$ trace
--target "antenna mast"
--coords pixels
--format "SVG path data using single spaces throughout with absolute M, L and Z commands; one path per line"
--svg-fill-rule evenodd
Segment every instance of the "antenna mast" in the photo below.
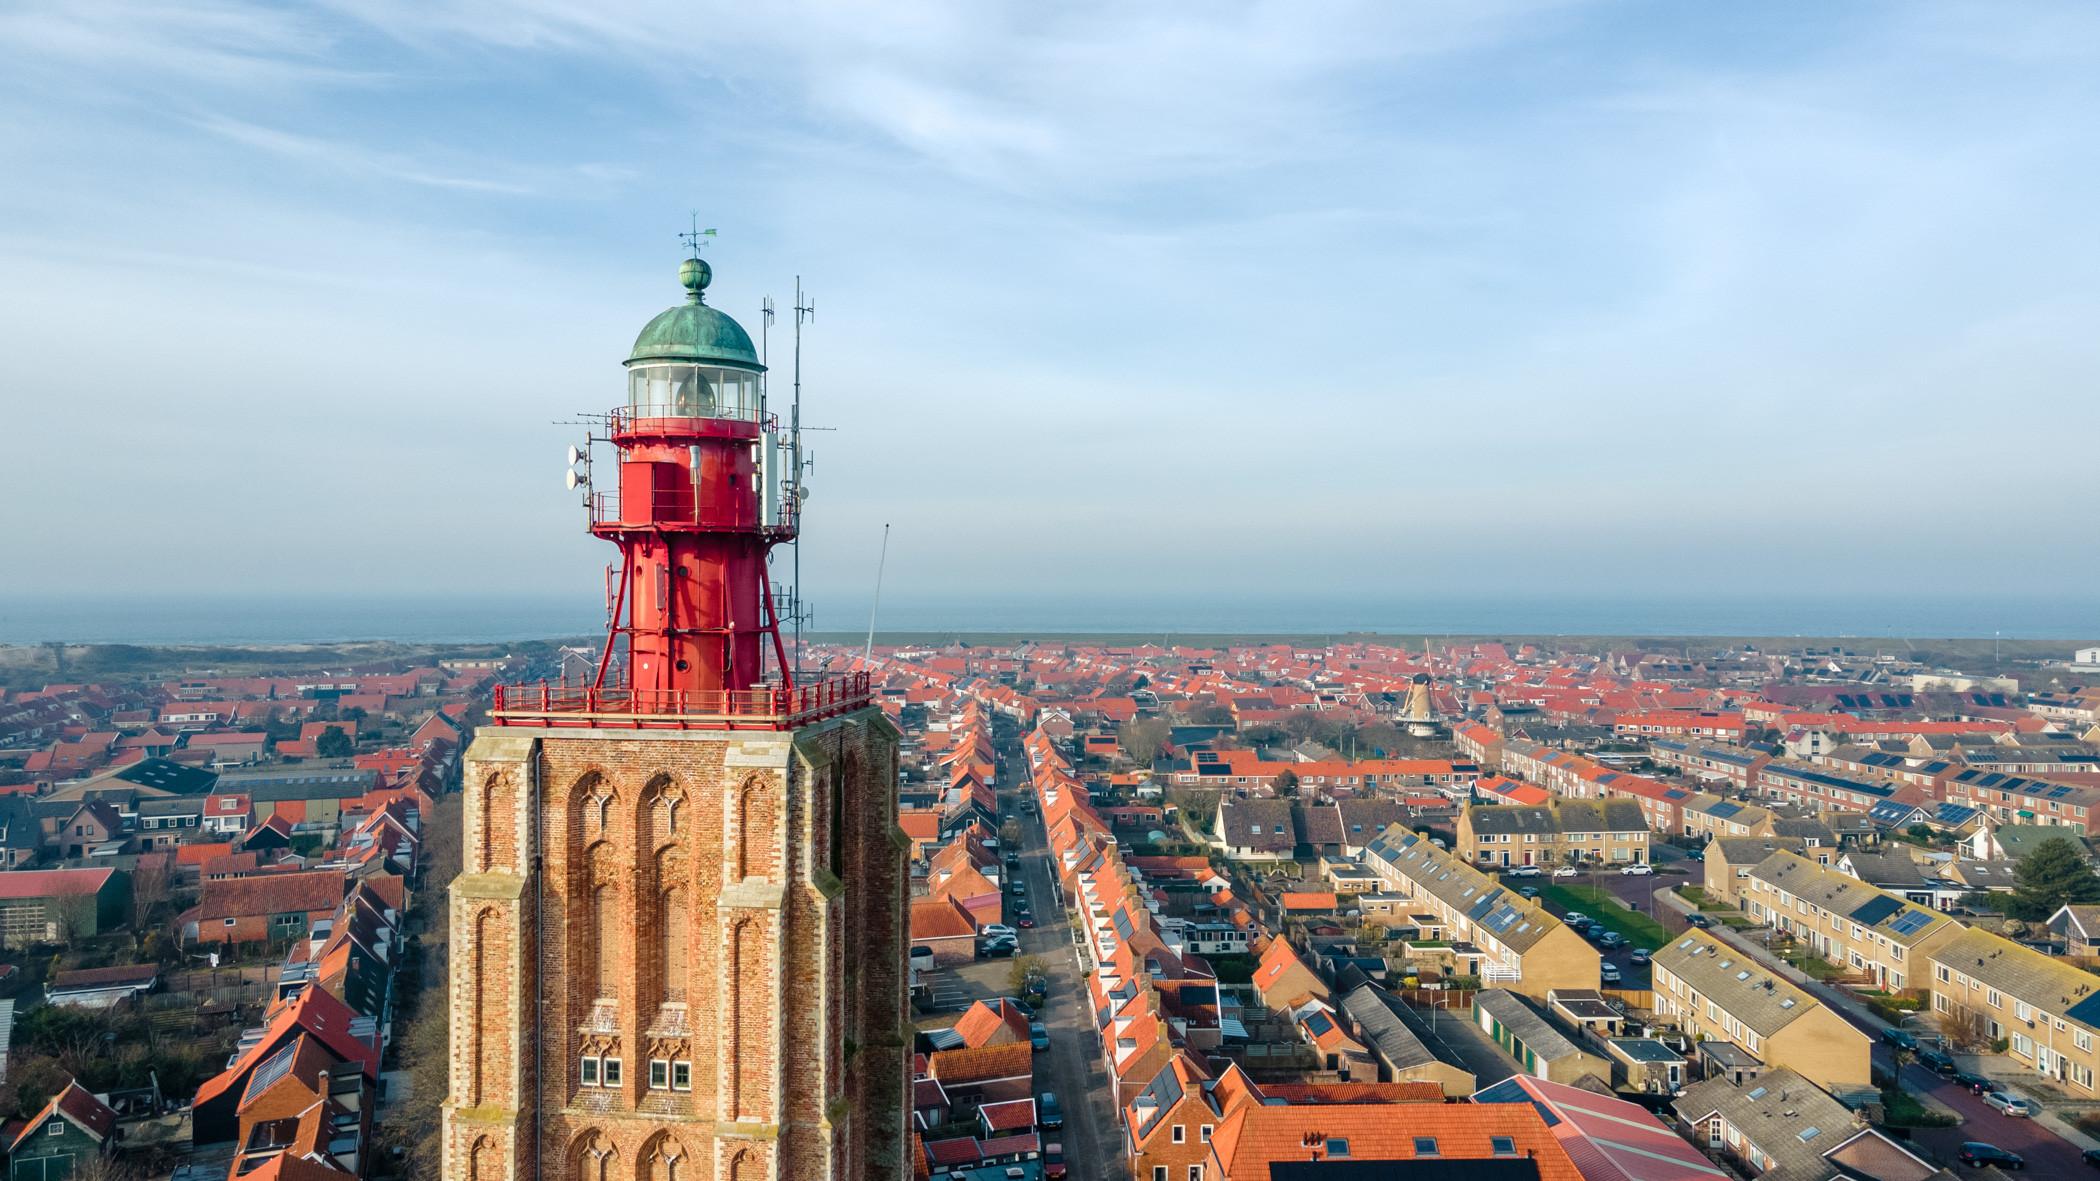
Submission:
M 793 391 L 791 407 L 790 438 L 791 459 L 797 503 L 797 532 L 791 544 L 792 576 L 794 589 L 791 610 L 794 628 L 793 657 L 796 679 L 800 679 L 803 655 L 803 624 L 805 614 L 800 597 L 800 543 L 799 512 L 807 466 L 801 441 L 801 343 L 803 322 L 814 319 L 814 300 L 803 291 L 801 277 L 797 274 L 794 308 Z M 767 322 L 771 320 L 770 299 Z
M 868 632 L 863 655 L 864 666 L 871 661 L 872 645 L 884 571 L 886 566 L 887 541 L 890 530 L 890 523 L 885 523 L 878 563 L 878 571 L 871 608 Z

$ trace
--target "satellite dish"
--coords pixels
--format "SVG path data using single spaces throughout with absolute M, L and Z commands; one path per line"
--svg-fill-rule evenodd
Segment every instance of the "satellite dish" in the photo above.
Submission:
M 586 453 L 576 446 L 572 445 L 568 449 L 567 456 L 569 465 L 574 466 L 586 458 Z
M 586 483 L 586 478 L 573 469 L 565 472 L 565 486 L 572 490 Z

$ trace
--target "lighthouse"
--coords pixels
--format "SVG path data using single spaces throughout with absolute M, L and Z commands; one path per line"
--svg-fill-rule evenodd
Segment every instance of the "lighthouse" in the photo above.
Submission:
M 686 300 L 654 317 L 640 333 L 626 363 L 626 400 L 605 416 L 607 436 L 619 455 L 616 486 L 589 494 L 592 532 L 617 544 L 621 555 L 608 572 L 613 639 L 624 640 L 637 712 L 751 690 L 767 680 L 766 658 L 781 688 L 792 687 L 767 568 L 770 547 L 794 538 L 800 492 L 791 445 L 764 403 L 763 367 L 744 328 L 705 301 L 712 268 L 696 255 L 679 269 Z
M 694 252 L 678 269 L 683 299 L 646 322 L 623 363 L 617 398 L 599 418 L 611 461 L 577 472 L 592 533 L 610 543 L 605 647 L 588 676 L 501 685 L 465 757 L 462 873 L 450 886 L 452 1066 L 444 1113 L 445 1177 L 465 1181 L 677 1181 L 906 1176 L 906 862 L 896 826 L 897 731 L 875 705 L 865 669 L 798 677 L 784 646 L 767 557 L 797 534 L 802 499 L 794 443 L 765 405 L 764 367 L 745 329 L 707 300 L 713 269 Z

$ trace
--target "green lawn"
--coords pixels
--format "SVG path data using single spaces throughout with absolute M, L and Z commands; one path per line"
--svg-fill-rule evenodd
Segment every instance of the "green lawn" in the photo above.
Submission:
M 1660 923 L 1646 914 L 1629 910 L 1610 892 L 1597 887 L 1550 884 L 1541 888 L 1541 900 L 1551 902 L 1563 909 L 1578 911 L 1626 938 L 1632 945 L 1653 950 L 1661 948 L 1670 937 Z

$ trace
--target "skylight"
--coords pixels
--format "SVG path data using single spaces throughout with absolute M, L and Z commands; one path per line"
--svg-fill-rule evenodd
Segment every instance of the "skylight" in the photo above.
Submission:
M 1820 1128 L 1812 1126 L 1805 1129 L 1798 1135 L 1798 1139 L 1805 1143 L 1810 1141 L 1820 1133 Z
M 1415 1155 L 1419 1157 L 1432 1157 L 1440 1155 L 1437 1138 L 1431 1137 L 1414 1137 L 1414 1144 Z
M 1516 1148 L 1514 1138 L 1506 1136 L 1492 1136 L 1491 1141 L 1491 1149 L 1494 1156 L 1501 1157 L 1516 1156 Z

